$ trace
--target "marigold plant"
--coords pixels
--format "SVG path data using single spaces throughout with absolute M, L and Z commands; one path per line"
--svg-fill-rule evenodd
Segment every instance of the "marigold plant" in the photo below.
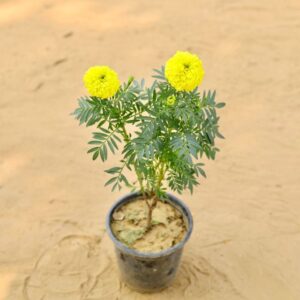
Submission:
M 90 95 L 79 98 L 79 106 L 73 113 L 80 123 L 97 127 L 89 144 L 91 148 L 87 151 L 92 155 L 93 160 L 100 159 L 105 162 L 108 157 L 108 152 L 115 153 L 121 147 L 122 158 L 119 165 L 105 171 L 112 176 L 105 185 L 112 185 L 112 190 L 119 189 L 124 185 L 139 191 L 145 197 L 149 210 L 149 222 L 151 222 L 151 213 L 156 204 L 157 198 L 164 199 L 167 189 L 180 193 L 186 188 L 193 192 L 193 187 L 199 184 L 198 176 L 206 177 L 203 162 L 199 161 L 204 156 L 208 159 L 215 159 L 216 154 L 219 150 L 215 144 L 216 137 L 223 138 L 219 131 L 217 109 L 222 108 L 225 104 L 216 102 L 216 91 L 198 92 L 198 86 L 202 80 L 204 73 L 201 60 L 195 55 L 187 52 L 178 52 L 166 62 L 166 68 L 154 69 L 154 81 L 150 87 L 145 87 L 143 79 L 139 82 L 130 77 L 128 81 L 120 86 L 117 74 L 108 67 L 91 67 L 84 76 L 84 82 Z M 136 181 L 130 182 L 126 175 L 125 169 L 136 173 Z M 127 125 L 131 125 L 134 130 L 129 130 Z

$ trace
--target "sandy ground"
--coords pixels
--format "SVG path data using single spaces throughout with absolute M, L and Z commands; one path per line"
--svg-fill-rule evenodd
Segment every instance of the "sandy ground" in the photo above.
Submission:
M 159 0 L 97 1 L 56 1 L 52 0 L 30 1 L 2 1 L 0 3 L 0 81 L 1 88 L 0 111 L 0 300 L 29 300 L 164 299 L 207 299 L 300 300 L 300 105 L 300 0 L 277 1 L 263 0 L 163 1 Z M 206 72 L 202 89 L 217 88 L 220 100 L 228 102 L 222 113 L 221 125 L 226 139 L 218 144 L 222 150 L 215 163 L 208 162 L 206 168 L 208 177 L 191 197 L 187 192 L 182 196 L 193 212 L 195 224 L 193 236 L 186 247 L 179 273 L 174 286 L 156 295 L 141 295 L 129 289 L 119 281 L 112 244 L 104 230 L 104 218 L 111 204 L 125 191 L 112 193 L 103 186 L 108 177 L 102 171 L 117 162 L 117 156 L 105 164 L 93 162 L 86 152 L 90 130 L 79 127 L 69 114 L 76 106 L 76 98 L 85 92 L 81 82 L 83 72 L 92 64 L 107 64 L 117 70 L 124 81 L 129 75 L 144 76 L 150 83 L 151 69 L 162 65 L 177 49 L 194 51 L 202 58 Z

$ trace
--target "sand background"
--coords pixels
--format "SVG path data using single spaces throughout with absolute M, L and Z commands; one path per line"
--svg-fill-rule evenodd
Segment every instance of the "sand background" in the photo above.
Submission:
M 1 1 L 0 2 L 0 84 L 1 88 L 0 109 L 0 299 L 10 300 L 175 299 L 211 299 L 300 300 L 300 113 L 300 4 L 298 0 L 278 1 L 265 0 L 161 1 L 157 0 L 99 1 L 55 1 L 51 0 L 31 1 Z M 103 186 L 108 177 L 102 171 L 116 163 L 119 157 L 114 157 L 107 163 L 93 162 L 86 152 L 91 130 L 79 126 L 68 114 L 77 106 L 76 98 L 85 93 L 82 83 L 82 74 L 90 65 L 107 64 L 119 72 L 122 81 L 131 75 L 151 81 L 151 68 L 161 66 L 177 49 L 193 51 L 202 58 L 206 72 L 202 89 L 217 88 L 218 100 L 228 102 L 221 114 L 221 129 L 227 140 L 218 142 L 221 152 L 215 162 L 207 162 L 206 169 L 208 177 L 196 190 L 193 196 L 186 193 L 182 196 L 193 212 L 195 224 L 194 233 L 185 250 L 180 270 L 174 286 L 153 296 L 136 294 L 119 281 L 112 244 L 104 230 L 104 218 L 113 201 L 127 191 L 113 193 Z

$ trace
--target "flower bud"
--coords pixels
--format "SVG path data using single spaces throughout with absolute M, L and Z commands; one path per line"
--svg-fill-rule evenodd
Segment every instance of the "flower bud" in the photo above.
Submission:
M 176 100 L 176 99 L 175 95 L 170 95 L 172 96 L 168 96 L 166 102 L 167 105 L 169 106 L 173 106 L 175 104 Z

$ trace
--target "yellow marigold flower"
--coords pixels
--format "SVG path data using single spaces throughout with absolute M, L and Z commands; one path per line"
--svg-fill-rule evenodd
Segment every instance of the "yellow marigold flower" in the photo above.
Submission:
M 200 84 L 202 80 L 204 75 L 204 71 L 201 60 L 195 55 L 188 52 L 179 51 L 173 56 L 166 62 L 165 71 L 165 76 L 170 84 L 178 91 L 191 91 L 195 88 Z
M 169 96 L 168 95 L 166 102 L 167 105 L 169 106 L 173 106 L 174 105 L 176 101 L 176 97 L 173 95 Z
M 118 90 L 120 86 L 120 82 L 118 76 L 116 72 L 107 66 L 94 66 L 89 68 L 84 75 L 83 80 L 84 84 L 90 95 L 99 97 L 103 99 L 109 98 L 115 95 Z

